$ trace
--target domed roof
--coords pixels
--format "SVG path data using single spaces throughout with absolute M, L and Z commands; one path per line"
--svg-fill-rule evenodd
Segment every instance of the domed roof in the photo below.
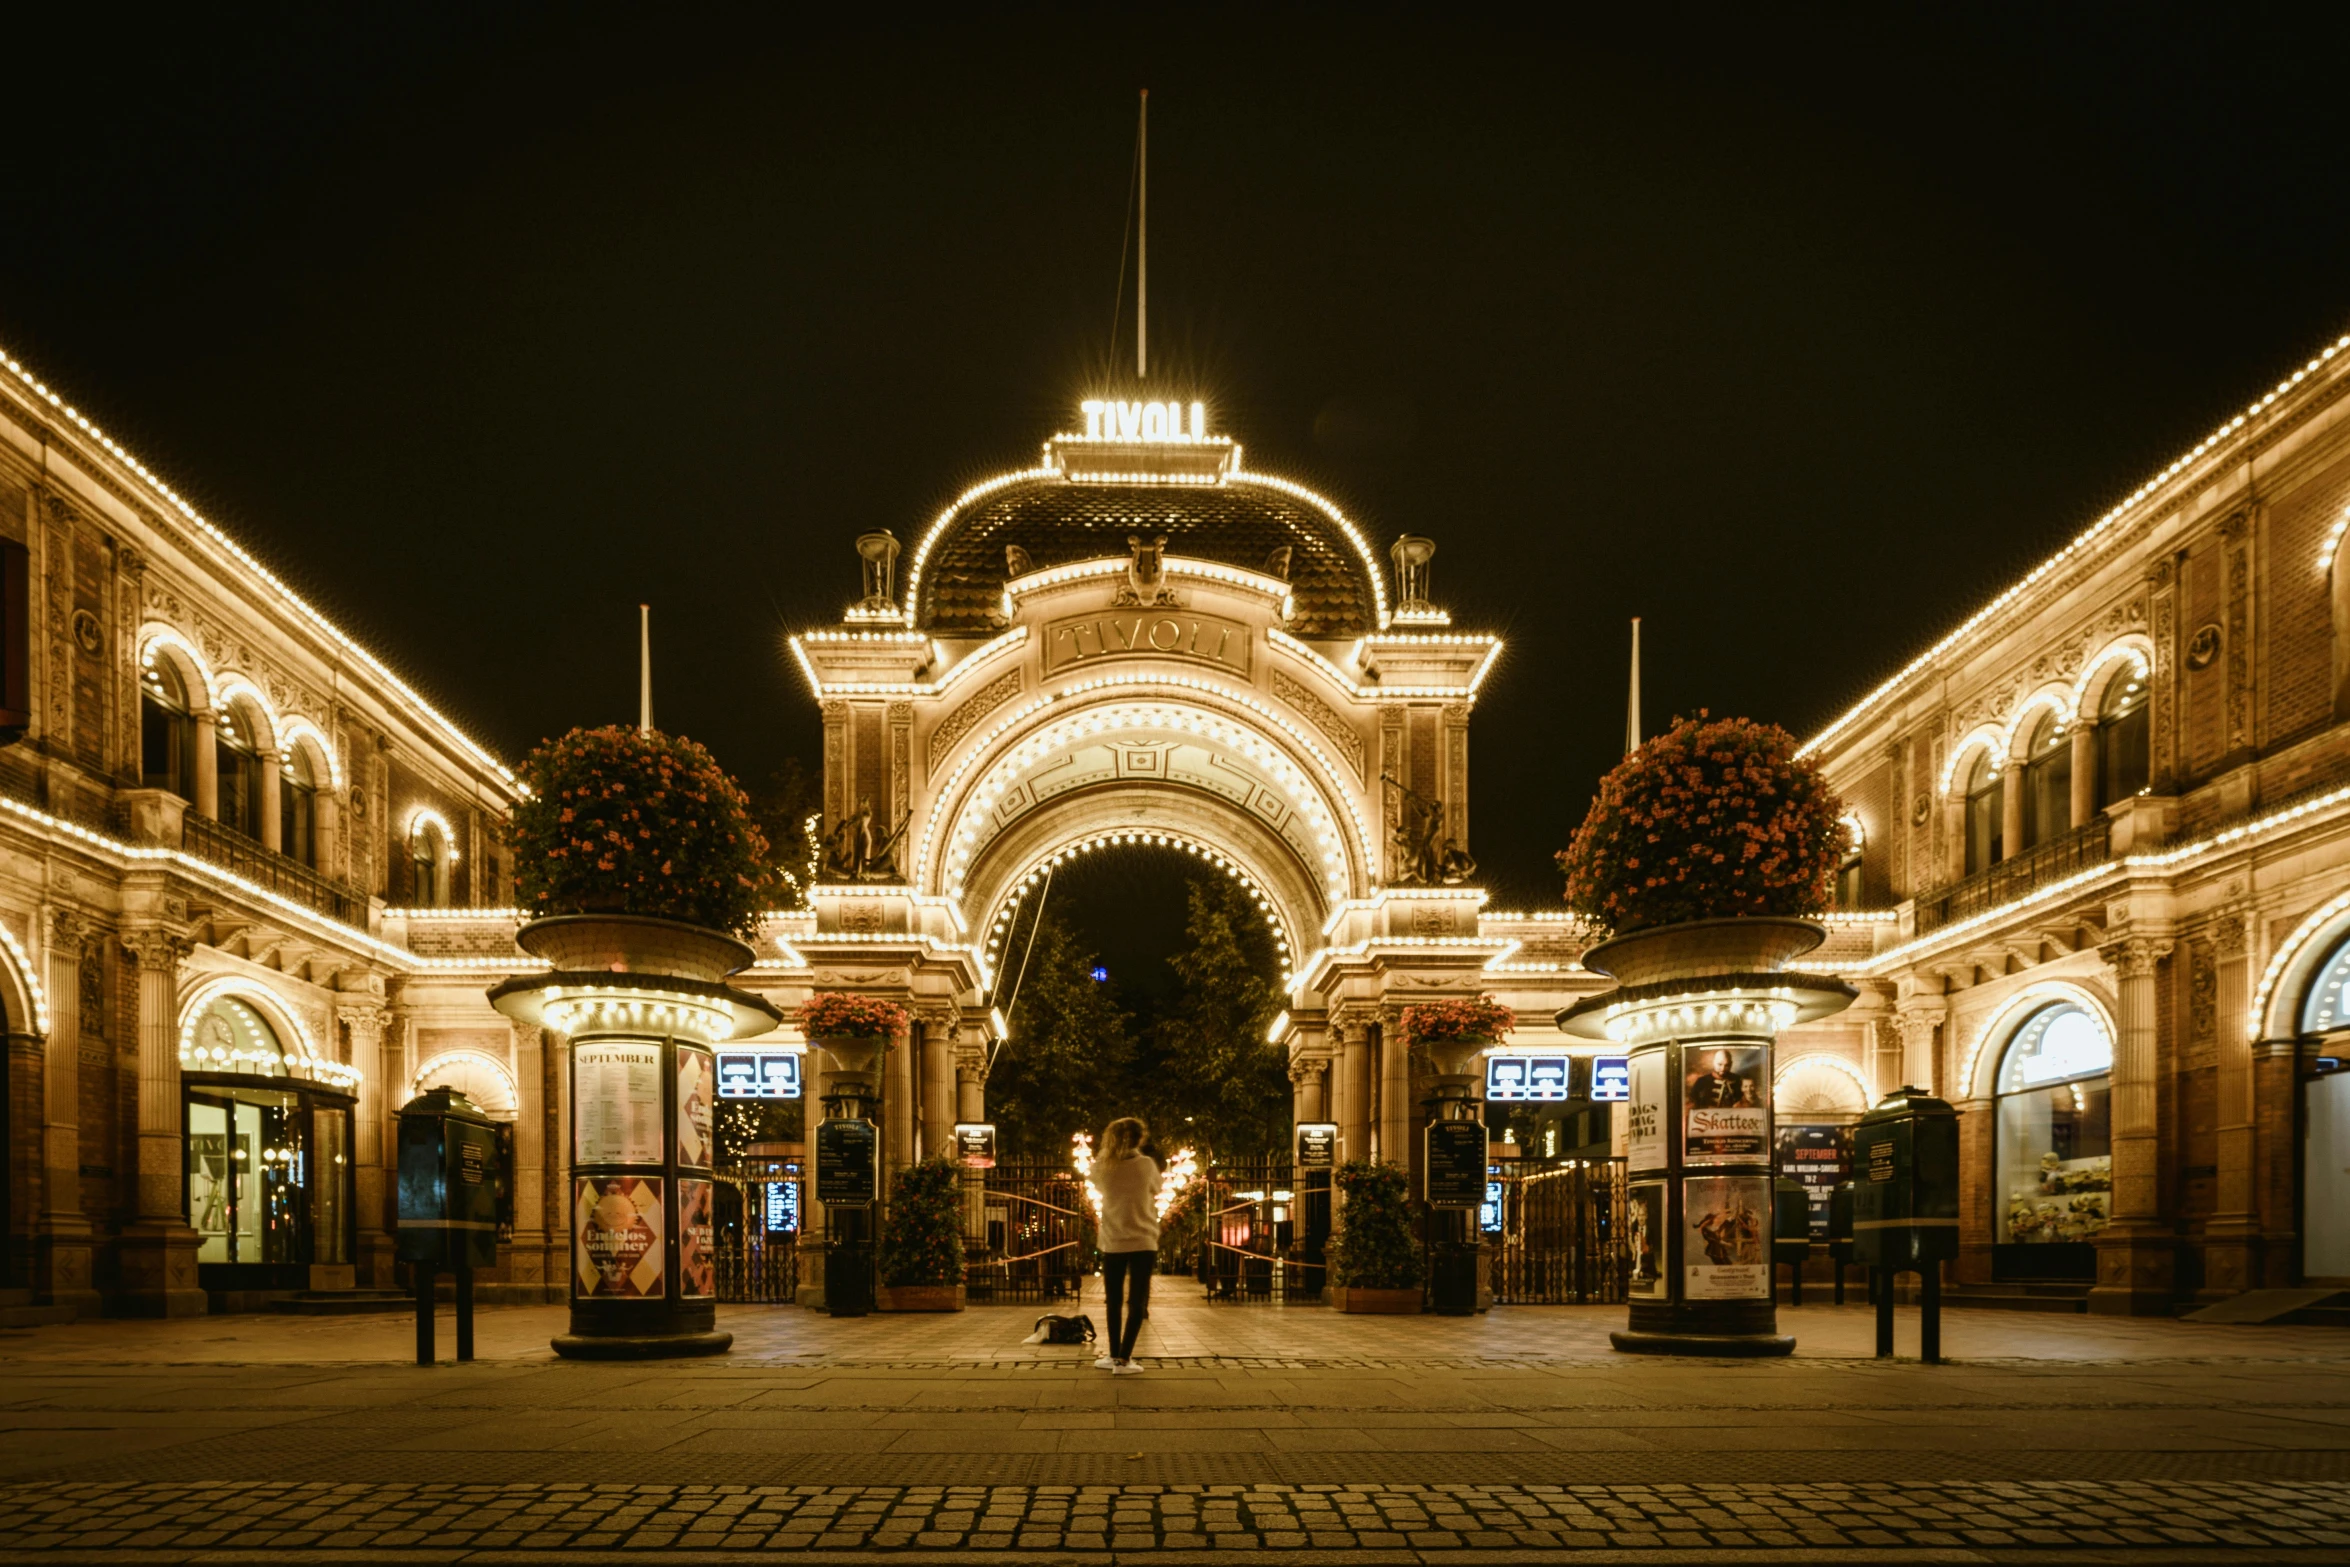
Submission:
M 1003 628 L 1002 590 L 1011 574 L 1006 546 L 1022 549 L 1034 569 L 1128 553 L 1128 535 L 1166 536 L 1166 552 L 1273 575 L 1275 552 L 1286 547 L 1293 604 L 1288 630 L 1306 639 L 1351 637 L 1379 630 L 1384 606 L 1384 586 L 1362 537 L 1334 507 L 1299 487 L 1263 475 L 1230 471 L 1210 482 L 1094 483 L 1049 470 L 1032 470 L 966 497 L 943 515 L 915 554 L 909 585 L 914 626 L 938 634 L 988 634 Z

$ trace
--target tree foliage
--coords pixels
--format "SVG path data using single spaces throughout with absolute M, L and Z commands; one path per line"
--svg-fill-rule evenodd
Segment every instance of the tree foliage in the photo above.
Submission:
M 1160 1109 L 1162 1142 L 1186 1141 L 1225 1157 L 1273 1153 L 1285 1146 L 1292 1114 L 1285 1048 L 1267 1043 L 1266 1034 L 1282 1000 L 1272 981 L 1276 971 L 1263 926 L 1238 883 L 1219 877 L 1189 883 L 1186 948 L 1169 958 L 1181 985 L 1170 1011 L 1152 1027 L 1155 1062 L 1151 1099 Z
M 1127 1091 L 1134 1050 L 1127 1017 L 1109 986 L 1093 981 L 1094 955 L 1080 946 L 1073 930 L 1047 906 L 1027 929 L 1018 929 L 1004 960 L 1007 978 L 1018 976 L 1019 987 L 1008 1015 L 1010 1034 L 995 1063 L 985 1091 L 1004 1154 L 1048 1158 L 1067 1153 L 1074 1132 L 1101 1127 L 1106 1109 Z M 1021 939 L 1033 929 L 1033 946 Z

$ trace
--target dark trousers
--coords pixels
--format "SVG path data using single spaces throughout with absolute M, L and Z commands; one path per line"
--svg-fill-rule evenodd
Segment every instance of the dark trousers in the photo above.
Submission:
M 1150 1281 L 1156 1262 L 1155 1250 L 1104 1254 L 1103 1271 L 1110 1338 L 1109 1352 L 1114 1359 L 1129 1359 L 1148 1306 Z M 1131 1287 L 1130 1308 L 1122 1321 L 1121 1305 L 1128 1300 L 1129 1283 Z

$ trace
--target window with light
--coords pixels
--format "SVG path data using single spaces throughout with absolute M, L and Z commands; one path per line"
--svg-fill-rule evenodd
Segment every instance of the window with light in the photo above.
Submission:
M 2112 1183 L 2110 1105 L 2113 1040 L 2098 1014 L 2073 1001 L 2058 1001 L 2033 1012 L 2018 1026 L 2004 1052 L 1997 1082 L 1996 1149 L 1997 1241 L 2014 1246 L 2085 1246 L 2108 1223 Z M 2083 1255 L 2075 1267 L 2089 1266 Z

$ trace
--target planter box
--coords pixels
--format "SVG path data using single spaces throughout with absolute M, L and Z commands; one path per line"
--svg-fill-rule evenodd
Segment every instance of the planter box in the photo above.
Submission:
M 877 1308 L 884 1312 L 948 1312 L 965 1310 L 965 1285 L 949 1285 L 880 1286 L 877 1291 Z
M 1422 1308 L 1422 1290 L 1418 1287 L 1399 1289 L 1334 1286 L 1328 1292 L 1333 1305 L 1343 1312 L 1390 1314 L 1418 1314 Z
M 1791 918 L 1752 916 L 1691 921 L 1658 927 L 1615 938 L 1588 950 L 1581 960 L 1587 969 L 1611 976 L 1627 987 L 1720 975 L 1778 972 L 1791 960 L 1821 944 L 1826 932 L 1818 924 Z

